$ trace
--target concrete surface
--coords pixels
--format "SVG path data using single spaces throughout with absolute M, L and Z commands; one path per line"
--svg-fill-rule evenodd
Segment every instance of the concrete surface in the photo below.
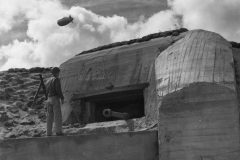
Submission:
M 159 54 L 156 60 L 156 74 L 159 114 L 158 120 L 159 146 L 159 160 L 240 160 L 239 116 L 239 105 L 237 95 L 235 73 L 233 66 L 233 57 L 231 44 L 225 39 L 218 34 L 212 32 L 201 30 L 194 30 L 188 32 L 183 39 L 178 41 Z
M 75 136 L 52 137 L 38 138 L 20 139 L 16 139 L 4 140 L 0 141 L 0 159 L 3 160 L 80 160 L 78 159 L 85 160 L 153 160 L 158 159 L 158 148 L 157 131 L 145 131 L 141 132 L 116 133 L 112 134 L 98 134 Z

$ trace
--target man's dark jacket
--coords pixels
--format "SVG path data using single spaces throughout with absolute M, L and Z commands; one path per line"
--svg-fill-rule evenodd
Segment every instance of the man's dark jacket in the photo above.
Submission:
M 48 96 L 49 97 L 57 96 L 63 100 L 64 98 L 61 87 L 60 79 L 56 77 L 52 77 L 47 81 L 46 86 L 46 88 Z

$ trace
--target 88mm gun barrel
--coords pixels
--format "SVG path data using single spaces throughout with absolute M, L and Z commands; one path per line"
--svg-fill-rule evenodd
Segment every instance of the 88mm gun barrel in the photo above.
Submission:
M 129 114 L 127 113 L 115 112 L 110 109 L 105 109 L 104 108 L 103 113 L 104 116 L 109 118 L 110 117 L 114 117 L 124 119 L 128 119 L 129 118 Z

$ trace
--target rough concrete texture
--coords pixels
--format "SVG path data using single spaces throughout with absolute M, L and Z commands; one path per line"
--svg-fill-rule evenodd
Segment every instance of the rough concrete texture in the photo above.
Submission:
M 184 38 L 178 41 L 172 46 L 168 48 L 159 55 L 156 61 L 156 72 L 159 115 L 158 119 L 159 143 L 159 151 L 160 159 L 169 160 L 206 160 L 204 159 L 232 160 L 239 159 L 239 150 L 240 146 L 239 133 L 239 111 L 237 97 L 237 91 L 235 81 L 235 72 L 233 66 L 233 58 L 231 44 L 218 34 L 202 30 L 195 30 L 187 33 Z
M 235 100 L 236 96 L 236 92 L 230 89 L 216 83 L 198 82 L 189 85 L 185 87 L 180 90 L 173 92 L 163 97 L 163 98 L 160 109 L 159 110 L 159 114 L 171 116 L 180 116 L 182 113 L 187 114 L 186 111 L 189 114 L 193 111 L 205 109 L 211 107 L 211 103 L 214 96 L 214 100 L 219 100 L 222 105 L 225 101 L 224 100 L 232 99 Z M 205 106 L 200 106 L 195 104 L 199 104 L 201 103 L 206 104 Z M 205 102 L 209 102 L 209 105 L 205 103 Z M 231 104 L 228 102 L 225 105 Z M 216 112 L 218 111 L 214 111 L 212 112 Z
M 198 82 L 190 85 L 178 91 L 169 94 L 163 97 L 161 106 L 159 110 L 159 132 L 159 143 L 160 155 L 165 159 L 173 160 L 177 159 L 178 160 L 197 159 L 201 157 L 206 159 L 211 158 L 209 159 L 231 160 L 239 158 L 239 134 L 238 105 L 236 97 L 236 92 L 224 86 L 214 83 Z
M 158 124 L 159 138 L 159 151 L 160 159 L 173 160 L 192 160 L 198 159 L 202 160 L 207 159 L 230 160 L 239 159 L 239 115 L 236 86 L 235 83 L 235 72 L 233 68 L 233 61 L 232 48 L 230 43 L 218 34 L 202 30 L 195 30 L 189 32 L 180 40 L 159 54 L 156 61 L 156 73 L 159 114 Z
M 106 122 L 94 123 L 89 124 L 85 125 L 74 126 L 70 125 L 71 126 L 64 127 L 64 132 L 69 135 L 95 134 L 110 133 L 130 132 L 135 131 L 133 132 L 140 131 L 153 130 L 157 130 L 157 121 L 153 121 L 146 123 L 147 122 L 145 117 L 141 118 L 128 120 L 122 120 Z
M 103 134 L 79 136 L 50 137 L 44 138 L 17 139 L 6 140 L 0 141 L 0 159 L 7 160 L 80 160 L 78 159 L 85 160 L 158 160 L 158 154 L 157 131 L 146 131 L 142 132 L 117 133 L 113 134 Z

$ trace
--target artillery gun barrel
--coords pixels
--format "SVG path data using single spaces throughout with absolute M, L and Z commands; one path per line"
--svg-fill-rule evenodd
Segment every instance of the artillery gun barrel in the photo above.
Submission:
M 124 119 L 128 119 L 129 118 L 129 114 L 127 113 L 115 112 L 110 109 L 105 109 L 104 108 L 103 113 L 104 116 L 109 118 L 110 117 L 114 117 Z

